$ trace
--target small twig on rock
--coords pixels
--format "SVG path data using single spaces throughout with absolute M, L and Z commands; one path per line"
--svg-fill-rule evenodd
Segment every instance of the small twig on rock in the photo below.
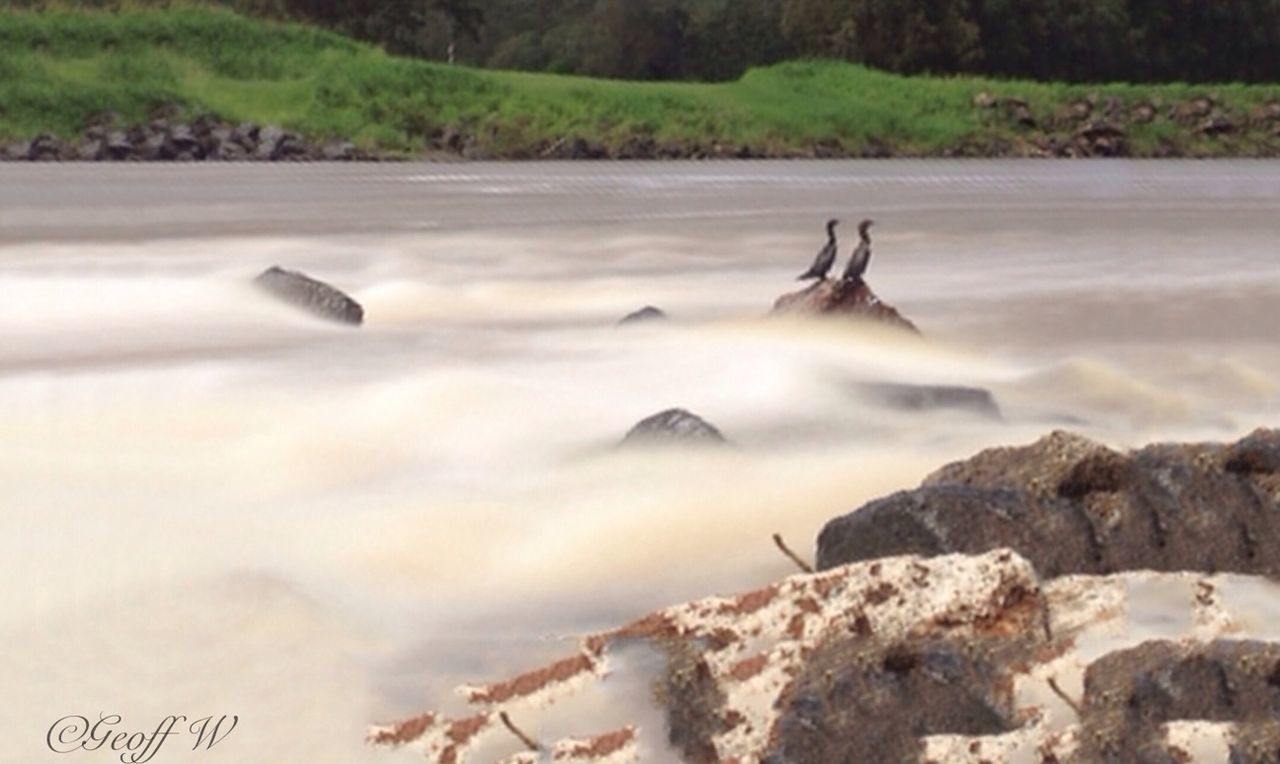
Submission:
M 807 563 L 788 547 L 779 533 L 774 533 L 772 537 L 777 547 L 805 573 L 812 574 L 814 571 L 813 567 Z
M 541 746 L 515 725 L 505 711 L 501 711 L 499 715 L 501 721 L 506 728 L 514 735 L 521 740 L 528 749 L 536 752 L 542 750 Z
M 1056 682 L 1056 678 L 1051 677 L 1047 679 L 1047 683 L 1051 690 L 1067 704 L 1076 713 L 1078 717 L 1082 717 L 1082 710 L 1080 704 L 1069 696 Z

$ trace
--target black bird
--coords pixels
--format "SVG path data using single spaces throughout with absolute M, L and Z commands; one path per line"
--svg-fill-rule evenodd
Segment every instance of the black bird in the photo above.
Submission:
M 797 280 L 816 279 L 825 280 L 836 259 L 838 252 L 835 228 L 840 221 L 832 218 L 827 224 L 828 240 L 826 244 L 818 254 L 809 270 L 797 278 Z
M 860 283 L 868 267 L 871 255 L 871 241 L 868 229 L 875 223 L 871 220 L 864 220 L 858 225 L 858 230 L 861 241 L 854 251 L 842 277 L 842 283 Z

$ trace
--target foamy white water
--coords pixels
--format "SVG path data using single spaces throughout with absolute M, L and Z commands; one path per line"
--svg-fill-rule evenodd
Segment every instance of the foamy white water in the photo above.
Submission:
M 1131 163 L 881 162 L 300 167 L 0 167 L 0 484 L 5 487 L 0 553 L 0 681 L 0 760 L 46 757 L 49 726 L 66 715 L 120 714 L 122 731 L 150 731 L 166 715 L 239 714 L 240 726 L 211 752 L 190 753 L 190 738 L 173 738 L 157 760 L 348 761 L 396 759 L 362 746 L 363 725 L 447 704 L 454 683 L 509 674 L 565 651 L 566 639 L 686 598 L 753 587 L 791 571 L 768 541 L 774 531 L 806 550 L 825 521 L 983 447 L 1028 441 L 1061 426 L 1125 447 L 1156 440 L 1229 439 L 1278 420 L 1280 392 L 1275 312 L 1280 286 L 1273 206 L 1280 195 L 1280 166 L 1264 163 Z M 926 333 L 925 342 L 864 328 L 761 320 L 821 245 L 823 220 L 843 216 L 846 256 L 859 216 L 878 220 L 870 283 Z M 358 331 L 328 325 L 273 302 L 248 284 L 257 271 L 276 263 L 331 281 L 364 303 L 368 323 Z M 610 448 L 636 420 L 674 405 L 692 409 L 720 427 L 738 447 L 717 452 L 619 453 Z M 856 394 L 858 381 L 975 385 L 993 390 L 1005 416 L 895 410 Z M 647 303 L 662 306 L 674 321 L 619 331 L 612 322 Z

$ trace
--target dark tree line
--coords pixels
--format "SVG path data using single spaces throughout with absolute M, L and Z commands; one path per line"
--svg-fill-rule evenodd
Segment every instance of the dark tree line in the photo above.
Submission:
M 785 38 L 803 55 L 829 55 L 899 72 L 975 73 L 1014 77 L 1078 81 L 1274 81 L 1280 78 L 1280 0 L 782 0 Z
M 839 58 L 901 73 L 965 73 L 1075 81 L 1280 81 L 1280 0 L 226 0 L 236 5 L 273 5 L 289 16 L 318 22 L 381 44 L 398 53 L 448 60 L 455 50 L 459 61 L 483 66 L 564 72 L 633 79 L 732 79 L 749 67 L 798 56 Z

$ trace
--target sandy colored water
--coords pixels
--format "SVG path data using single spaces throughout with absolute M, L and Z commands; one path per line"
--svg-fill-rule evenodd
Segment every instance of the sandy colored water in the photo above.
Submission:
M 0 518 L 1 761 L 40 761 L 51 724 L 66 715 L 120 714 L 124 731 L 152 730 L 165 715 L 239 714 L 239 727 L 210 752 L 190 753 L 190 736 L 172 738 L 155 761 L 343 762 L 396 759 L 362 747 L 363 725 L 448 703 L 454 683 L 508 674 L 565 652 L 569 638 L 683 599 L 753 587 L 791 571 L 768 539 L 775 530 L 807 552 L 823 522 L 983 447 L 1028 441 L 1063 426 L 1123 447 L 1169 439 L 1230 439 L 1278 420 L 1280 259 L 1275 242 L 1280 165 L 1266 163 L 984 162 L 214 166 L 0 166 Z M 873 330 L 760 320 L 822 244 L 822 222 L 842 216 L 846 257 L 860 216 L 877 219 L 871 285 L 926 332 L 923 343 Z M 362 330 L 330 326 L 271 302 L 247 283 L 271 263 L 301 269 L 346 289 L 367 307 Z M 610 447 L 639 418 L 676 404 L 702 413 L 738 445 L 726 452 L 618 453 Z M 873 405 L 852 392 L 858 380 L 977 385 L 992 389 L 1005 415 L 998 421 L 963 412 L 904 412 Z M 617 331 L 614 320 L 647 303 L 670 312 L 670 323 Z M 66 760 L 116 760 L 100 750 Z

